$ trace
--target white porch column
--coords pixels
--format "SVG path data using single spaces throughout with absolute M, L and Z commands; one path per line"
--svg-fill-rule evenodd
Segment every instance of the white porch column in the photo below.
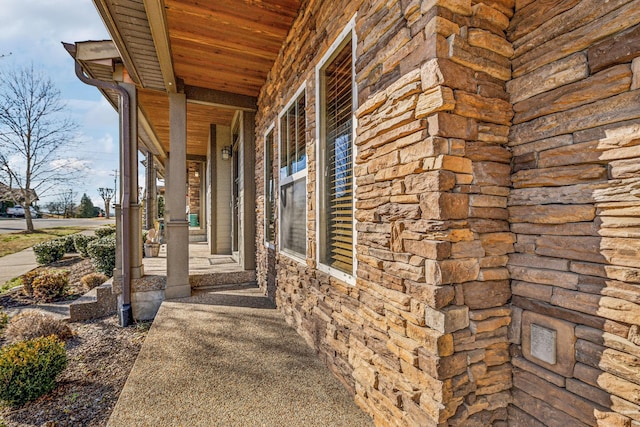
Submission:
M 138 185 L 138 142 L 137 131 L 138 125 L 137 90 L 135 84 L 123 82 L 119 84 L 129 93 L 130 107 L 130 115 L 129 119 L 130 127 L 130 149 L 129 192 L 130 196 L 129 213 L 130 223 L 129 238 L 130 270 L 132 279 L 141 278 L 144 274 L 144 270 L 142 262 L 142 229 Z M 122 178 L 123 174 L 121 172 L 121 182 L 123 182 Z
M 170 135 L 169 173 L 165 196 L 166 202 L 165 209 L 167 236 L 167 283 L 165 293 L 167 299 L 186 297 L 191 296 L 191 289 L 189 283 L 189 247 L 188 224 L 186 216 L 186 95 L 178 93 L 169 93 Z

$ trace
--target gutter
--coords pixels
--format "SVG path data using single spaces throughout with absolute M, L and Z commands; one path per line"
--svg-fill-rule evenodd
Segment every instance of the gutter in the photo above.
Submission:
M 121 122 L 121 126 L 123 165 L 123 170 L 121 174 L 122 182 L 121 186 L 123 193 L 121 201 L 122 206 L 121 210 L 122 214 L 122 234 L 121 238 L 122 244 L 122 306 L 118 312 L 120 326 L 126 327 L 133 323 L 133 317 L 131 303 L 131 269 L 129 239 L 131 233 L 130 212 L 130 204 L 131 200 L 130 189 L 130 184 L 131 180 L 130 173 L 131 166 L 130 153 L 131 146 L 130 117 L 130 98 L 128 93 L 124 88 L 117 84 L 87 77 L 84 73 L 79 62 L 75 61 L 75 71 L 76 75 L 83 83 L 103 89 L 110 89 L 116 91 L 120 96 L 122 107 L 119 112 Z

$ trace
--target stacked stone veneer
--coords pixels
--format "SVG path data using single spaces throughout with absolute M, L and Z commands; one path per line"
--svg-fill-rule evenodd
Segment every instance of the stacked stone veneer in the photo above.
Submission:
M 304 3 L 261 93 L 256 121 L 257 245 L 258 280 L 290 322 L 327 363 L 378 425 L 523 425 L 640 425 L 640 289 L 640 149 L 640 30 L 640 1 L 624 0 L 513 0 L 333 1 L 309 0 Z M 316 141 L 315 66 L 356 11 L 357 56 L 355 65 L 358 97 L 355 177 L 356 181 L 357 265 L 355 285 L 346 284 L 316 269 Z M 278 142 L 277 116 L 302 84 L 307 90 L 307 262 L 293 260 L 264 244 L 264 135 L 273 123 Z M 543 361 L 549 355 L 531 344 L 534 329 L 555 333 L 555 363 Z
M 509 262 L 513 296 L 513 405 L 508 409 L 513 426 L 567 425 L 640 426 L 640 232 L 640 14 L 640 1 L 590 0 L 561 2 L 518 0 L 508 33 L 513 45 L 513 78 L 507 86 L 515 112 L 509 142 L 513 155 L 512 190 L 509 197 L 509 221 L 518 241 Z M 555 365 L 546 364 L 530 354 L 530 324 L 542 325 L 558 332 L 558 359 Z
M 267 130 L 298 87 L 304 83 L 307 97 L 308 217 L 308 246 L 306 263 L 297 262 L 264 246 L 263 194 L 258 196 L 258 278 L 264 288 L 271 258 L 275 264 L 277 285 L 274 297 L 280 309 L 348 387 L 354 390 L 358 404 L 380 425 L 506 425 L 511 383 L 507 331 L 510 322 L 508 256 L 515 240 L 507 221 L 507 197 L 510 189 L 511 155 L 506 147 L 513 110 L 504 87 L 510 76 L 511 45 L 504 36 L 514 9 L 511 1 L 431 1 L 306 1 L 260 95 L 257 122 L 258 141 L 262 141 Z M 315 166 L 315 66 L 356 11 L 358 109 L 357 114 L 356 203 L 358 264 L 356 286 L 345 284 L 316 269 Z M 264 189 L 263 146 L 257 143 L 257 189 Z

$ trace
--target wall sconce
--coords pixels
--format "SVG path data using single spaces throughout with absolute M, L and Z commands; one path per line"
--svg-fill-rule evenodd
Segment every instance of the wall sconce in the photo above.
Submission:
M 199 176 L 199 172 L 197 171 L 195 171 L 194 175 L 197 179 Z
M 222 159 L 224 160 L 228 160 L 230 159 L 232 155 L 231 146 L 224 146 L 222 149 Z

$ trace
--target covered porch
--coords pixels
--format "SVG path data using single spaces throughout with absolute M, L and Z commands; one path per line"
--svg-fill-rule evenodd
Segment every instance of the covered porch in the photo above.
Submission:
M 282 0 L 268 3 L 167 1 L 159 0 L 131 1 L 95 0 L 95 4 L 113 40 L 80 42 L 64 46 L 75 59 L 78 77 L 86 83 L 97 86 L 121 115 L 121 205 L 116 215 L 119 239 L 114 291 L 118 292 L 122 322 L 153 317 L 163 299 L 189 297 L 193 287 L 206 283 L 191 274 L 195 257 L 190 255 L 192 241 L 205 242 L 198 249 L 209 255 L 222 255 L 255 280 L 256 259 L 255 118 L 258 97 L 300 6 L 299 0 Z M 159 221 L 156 183 L 159 176 L 164 178 L 164 237 L 166 254 L 163 260 L 142 260 L 141 230 L 152 228 Z M 138 177 L 138 152 L 144 155 L 146 196 L 140 200 Z M 140 284 L 154 281 L 155 300 L 151 301 L 147 289 L 139 296 Z M 153 279 L 161 268 L 166 272 L 166 281 Z M 136 309 L 141 302 L 155 305 L 154 309 Z

